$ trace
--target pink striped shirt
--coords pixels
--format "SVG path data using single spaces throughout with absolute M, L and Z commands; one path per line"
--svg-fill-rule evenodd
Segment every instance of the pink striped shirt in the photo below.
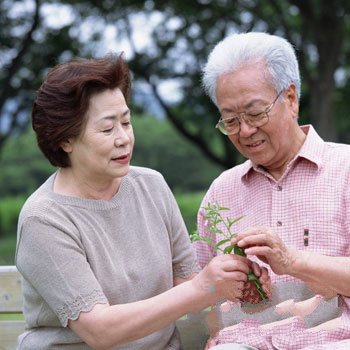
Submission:
M 224 217 L 235 218 L 244 214 L 244 218 L 233 226 L 235 232 L 240 232 L 250 227 L 257 226 L 270 226 L 280 235 L 287 246 L 302 250 L 307 250 L 330 256 L 350 256 L 350 146 L 337 143 L 324 142 L 318 135 L 311 125 L 301 127 L 307 135 L 306 139 L 298 154 L 290 163 L 282 177 L 277 181 L 261 167 L 254 164 L 249 160 L 224 172 L 213 182 L 203 200 L 201 207 L 205 206 L 209 203 L 217 203 L 231 210 L 223 212 Z M 204 267 L 215 253 L 210 247 L 202 242 L 195 242 L 194 244 L 200 266 Z M 203 216 L 204 209 L 200 209 L 198 216 L 198 230 L 201 235 L 206 235 L 206 220 Z M 270 272 L 273 283 L 294 282 L 294 278 L 286 275 L 278 276 Z M 304 242 L 305 231 L 308 233 L 308 243 Z

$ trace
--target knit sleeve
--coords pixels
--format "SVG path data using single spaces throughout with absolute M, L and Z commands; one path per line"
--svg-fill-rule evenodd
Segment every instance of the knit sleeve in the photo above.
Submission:
M 29 308 L 25 305 L 29 313 L 35 310 L 42 310 L 41 304 L 47 304 L 57 317 L 62 326 L 66 327 L 69 319 L 73 320 L 77 319 L 81 311 L 88 312 L 98 303 L 104 304 L 108 302 L 88 262 L 81 242 L 73 224 L 67 220 L 48 217 L 44 218 L 31 216 L 24 219 L 20 224 L 16 256 L 16 265 L 25 280 L 24 287 L 28 284 L 28 289 L 23 292 L 28 294 L 26 299 L 31 303 Z

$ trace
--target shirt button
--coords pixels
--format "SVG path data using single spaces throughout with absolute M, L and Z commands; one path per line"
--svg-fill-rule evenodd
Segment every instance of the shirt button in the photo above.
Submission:
M 282 222 L 281 221 L 277 221 L 277 226 L 282 226 Z
M 277 186 L 277 191 L 282 191 L 282 186 L 280 185 Z

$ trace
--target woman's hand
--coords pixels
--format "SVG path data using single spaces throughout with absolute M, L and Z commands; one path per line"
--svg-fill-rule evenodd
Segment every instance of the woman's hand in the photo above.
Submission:
M 247 280 L 247 273 L 250 271 L 248 259 L 240 256 L 228 254 L 225 254 L 214 257 L 208 264 L 192 281 L 195 287 L 210 294 L 213 299 L 213 303 L 222 298 L 234 301 L 243 297 L 243 292 L 244 284 Z
M 289 274 L 296 257 L 295 252 L 287 247 L 276 233 L 272 229 L 265 227 L 255 227 L 238 234 L 231 243 L 235 244 L 244 249 L 247 255 L 255 255 L 262 261 L 269 264 L 274 273 L 278 275 Z
M 258 277 L 263 289 L 266 294 L 267 298 L 270 298 L 272 294 L 271 284 L 271 280 L 266 268 L 259 265 L 255 262 L 250 262 L 250 267 L 253 273 Z M 243 295 L 241 301 L 253 304 L 259 303 L 262 299 L 262 298 L 257 289 L 254 281 L 248 281 L 244 283 Z

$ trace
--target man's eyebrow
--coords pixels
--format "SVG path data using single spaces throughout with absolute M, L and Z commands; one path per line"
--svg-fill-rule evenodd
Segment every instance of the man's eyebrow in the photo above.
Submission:
M 250 101 L 245 104 L 243 108 L 246 109 L 248 109 L 252 107 L 256 104 L 258 103 L 262 103 L 265 102 L 261 99 L 254 99 Z M 236 112 L 230 108 L 225 108 L 220 111 L 222 112 Z M 239 110 L 238 113 L 240 112 Z

